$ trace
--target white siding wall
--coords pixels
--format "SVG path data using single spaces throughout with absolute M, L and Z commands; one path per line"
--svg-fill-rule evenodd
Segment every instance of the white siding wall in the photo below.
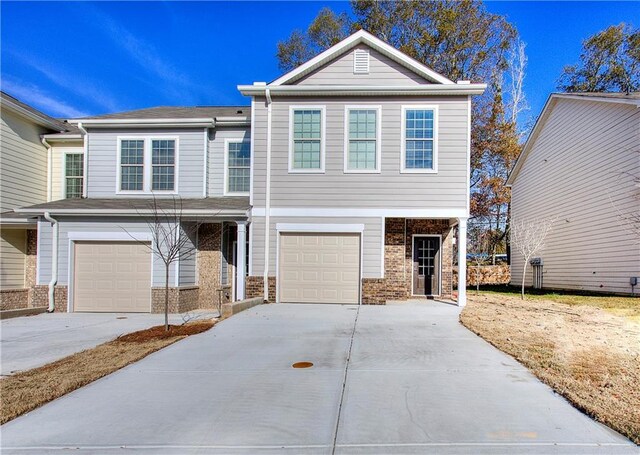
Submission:
M 209 177 L 208 181 L 210 197 L 219 197 L 223 196 L 225 182 L 224 179 L 224 169 L 225 141 L 228 139 L 237 139 L 250 140 L 250 127 L 240 128 L 242 127 L 217 127 L 211 133 L 209 137 Z
M 632 176 L 640 177 L 640 110 L 634 106 L 590 101 L 560 99 L 554 107 L 536 140 L 513 186 L 512 199 L 513 218 L 558 217 L 544 249 L 539 255 L 544 261 L 544 287 L 607 292 L 630 292 L 629 280 L 630 276 L 640 276 L 640 243 L 624 227 L 618 215 L 638 210 L 639 202 Z M 512 260 L 512 284 L 519 284 L 522 278 L 523 259 L 514 248 Z M 527 267 L 527 283 L 531 285 L 531 268 Z
M 2 263 L 0 270 L 0 289 L 16 289 L 24 287 L 25 275 L 26 237 L 27 231 L 24 229 L 0 229 L 0 256 Z
M 68 153 L 83 153 L 83 147 L 82 143 L 75 145 L 56 145 L 52 146 L 52 154 L 51 183 L 52 187 L 51 196 L 51 201 L 53 201 L 65 198 L 65 184 L 64 180 L 65 174 L 65 155 Z

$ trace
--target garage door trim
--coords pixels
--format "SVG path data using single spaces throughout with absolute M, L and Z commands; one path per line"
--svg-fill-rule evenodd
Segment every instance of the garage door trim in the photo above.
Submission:
M 280 252 L 281 246 L 280 244 L 281 234 L 354 234 L 359 234 L 359 271 L 358 294 L 358 306 L 362 303 L 363 256 L 363 248 L 364 224 L 319 224 L 297 223 L 276 223 L 276 288 L 275 292 L 276 296 L 276 303 L 280 303 L 280 281 L 279 277 L 280 271 Z
M 75 262 L 75 245 L 76 241 L 95 241 L 116 242 L 120 241 L 133 242 L 153 242 L 153 238 L 151 232 L 134 232 L 130 233 L 124 232 L 69 232 L 67 235 L 68 241 L 67 288 L 67 312 L 74 312 L 74 292 L 75 282 L 74 278 L 75 270 L 74 266 Z M 153 287 L 154 267 L 154 255 L 150 253 L 151 268 L 150 279 L 150 312 L 151 310 L 151 288 Z

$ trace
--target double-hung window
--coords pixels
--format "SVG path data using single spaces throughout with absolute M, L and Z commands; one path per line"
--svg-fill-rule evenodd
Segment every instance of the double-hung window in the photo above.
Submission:
M 376 107 L 346 107 L 346 113 L 345 168 L 345 172 L 380 172 L 380 146 L 379 129 L 380 108 Z
M 119 138 L 119 173 L 118 192 L 141 192 L 145 193 L 158 192 L 175 192 L 176 184 L 177 140 L 173 138 L 144 138 Z
M 250 166 L 251 162 L 250 151 L 250 142 L 239 140 L 228 140 L 226 146 L 226 194 L 247 194 L 250 190 Z
M 81 198 L 83 194 L 84 154 L 79 153 L 69 153 L 65 155 L 65 198 Z
M 429 173 L 437 172 L 437 109 L 434 107 L 413 106 L 409 107 L 403 107 L 402 142 L 402 172 L 420 172 Z
M 291 148 L 289 160 L 289 168 L 290 172 L 324 172 L 324 107 L 292 107 L 290 112 L 291 118 Z

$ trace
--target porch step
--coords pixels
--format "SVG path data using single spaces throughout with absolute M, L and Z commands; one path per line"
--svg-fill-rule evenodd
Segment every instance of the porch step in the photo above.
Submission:
M 0 320 L 18 317 L 25 316 L 29 316 L 39 314 L 46 312 L 47 307 L 35 307 L 33 308 L 29 308 L 6 310 L 0 311 Z

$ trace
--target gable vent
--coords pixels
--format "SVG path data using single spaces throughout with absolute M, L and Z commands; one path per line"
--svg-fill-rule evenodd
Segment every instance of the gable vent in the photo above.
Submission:
M 369 50 L 357 49 L 354 52 L 354 74 L 368 74 L 370 67 L 370 59 Z

